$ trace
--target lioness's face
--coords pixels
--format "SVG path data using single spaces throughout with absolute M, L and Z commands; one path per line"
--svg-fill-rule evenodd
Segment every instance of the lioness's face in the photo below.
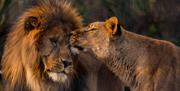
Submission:
M 92 50 L 96 56 L 101 58 L 106 57 L 107 57 L 107 56 L 109 52 L 109 48 L 111 37 L 112 39 L 113 32 L 116 32 L 117 26 L 117 18 L 114 17 L 109 19 L 105 22 L 97 22 L 91 23 L 81 31 L 76 33 L 71 37 L 71 41 L 74 46 L 75 44 L 75 47 L 80 48 L 81 48 L 85 51 L 90 50 Z
M 34 37 L 38 37 L 36 42 L 37 42 L 36 45 L 39 55 L 39 69 L 41 69 L 42 78 L 44 78 L 49 81 L 50 80 L 53 82 L 58 82 L 63 83 L 67 82 L 68 78 L 70 80 L 72 77 L 74 73 L 74 63 L 72 60 L 71 51 L 70 53 L 69 46 L 69 36 L 71 29 L 65 25 L 60 24 L 54 20 L 53 23 L 49 24 L 42 22 L 39 21 L 37 17 L 29 17 L 29 19 L 27 19 L 27 23 L 25 27 L 27 30 L 30 29 L 31 29 L 29 34 L 34 35 Z M 40 32 L 37 34 L 35 33 Z M 40 23 L 40 24 L 37 23 L 41 22 Z

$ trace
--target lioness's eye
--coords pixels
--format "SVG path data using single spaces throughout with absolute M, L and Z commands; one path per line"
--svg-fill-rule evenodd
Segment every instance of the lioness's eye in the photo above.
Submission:
M 90 24 L 85 31 L 85 32 L 89 32 L 97 30 L 98 26 L 97 28 L 97 24 Z
M 86 32 L 90 32 L 98 29 L 94 28 L 89 28 L 84 31 Z
M 83 32 L 91 32 L 95 30 L 96 29 L 92 29 L 90 30 L 86 30 Z

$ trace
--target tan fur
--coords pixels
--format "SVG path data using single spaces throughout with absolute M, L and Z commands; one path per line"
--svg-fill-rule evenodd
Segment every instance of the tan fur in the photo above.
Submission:
M 92 57 L 94 56 L 99 60 L 103 62 L 110 70 L 118 76 L 120 80 L 121 80 L 130 87 L 132 91 L 179 91 L 180 89 L 180 48 L 169 42 L 168 41 L 160 40 L 155 39 L 140 35 L 127 31 L 124 29 L 117 23 L 118 21 L 116 17 L 112 17 L 104 22 L 95 22 L 90 24 L 82 30 L 78 32 L 77 32 L 72 36 L 71 41 L 77 48 L 84 48 L 83 51 L 87 51 L 88 49 L 88 53 L 91 53 Z

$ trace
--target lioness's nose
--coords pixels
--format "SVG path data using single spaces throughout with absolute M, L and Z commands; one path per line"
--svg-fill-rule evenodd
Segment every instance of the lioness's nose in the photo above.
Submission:
M 64 68 L 69 67 L 67 66 L 72 65 L 72 60 L 68 59 L 62 59 L 62 63 L 64 64 Z

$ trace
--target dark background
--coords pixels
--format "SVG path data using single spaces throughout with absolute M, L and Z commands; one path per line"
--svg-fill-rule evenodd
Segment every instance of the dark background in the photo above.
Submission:
M 73 5 L 75 6 L 82 16 L 84 20 L 83 21 L 85 25 L 92 22 L 97 21 L 103 21 L 112 16 L 116 16 L 119 18 L 120 22 L 124 27 L 130 31 L 136 32 L 136 33 L 156 38 L 170 41 L 176 44 L 176 45 L 180 45 L 180 0 L 71 0 Z M 0 0 L 0 45 L 1 51 L 3 47 L 3 45 L 2 44 L 5 38 L 6 33 L 9 31 L 9 27 L 14 23 L 17 18 L 23 11 L 32 6 L 37 0 Z M 1 52 L 0 50 L 0 56 L 2 53 L 2 51 Z
M 130 31 L 137 32 L 135 33 L 141 34 L 160 39 L 171 41 L 176 44 L 180 46 L 180 0 L 73 0 L 75 5 L 79 10 L 84 19 L 84 23 L 89 23 L 95 21 L 103 21 L 108 18 L 112 16 L 117 16 L 120 20 L 121 23 Z
M 94 21 L 103 21 L 108 18 L 112 16 L 117 16 L 122 24 L 124 24 L 125 28 L 136 33 L 146 35 L 148 36 L 166 40 L 171 41 L 176 44 L 180 46 L 180 0 L 70 0 L 74 6 L 75 6 L 83 17 L 84 21 L 83 21 L 85 25 Z M 26 9 L 32 6 L 32 5 L 36 0 L 0 0 L 0 35 L 4 34 L 1 32 L 5 32 L 9 28 L 9 24 L 11 24 L 16 20 L 18 15 L 20 14 Z

